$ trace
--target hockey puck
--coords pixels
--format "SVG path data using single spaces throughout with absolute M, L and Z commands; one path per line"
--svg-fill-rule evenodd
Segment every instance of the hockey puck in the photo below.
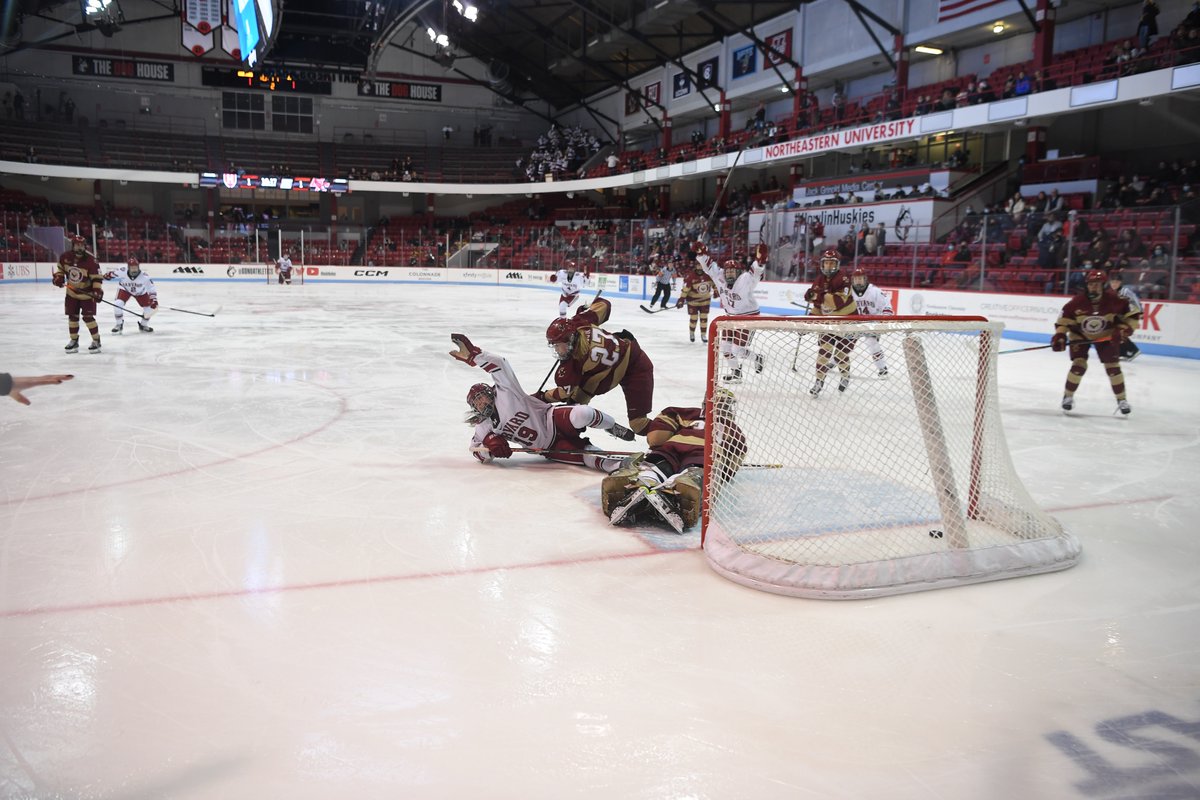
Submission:
M 928 535 L 933 538 L 939 539 L 944 537 L 943 531 L 935 529 L 929 531 Z

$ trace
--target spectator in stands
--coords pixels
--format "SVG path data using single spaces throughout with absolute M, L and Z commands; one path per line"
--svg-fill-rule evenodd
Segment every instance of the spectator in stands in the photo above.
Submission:
M 988 103 L 992 102 L 996 99 L 995 94 L 987 80 L 985 79 L 979 81 L 977 88 L 977 103 Z
M 1019 70 L 1014 86 L 1014 96 L 1020 96 L 1027 95 L 1032 92 L 1032 84 L 1030 79 L 1026 74 L 1024 70 Z
M 1039 239 L 1037 263 L 1040 268 L 1051 269 L 1057 269 L 1063 266 L 1063 258 L 1066 249 L 1065 240 L 1060 229 L 1043 239 Z
M 1057 234 L 1061 235 L 1062 228 L 1063 226 L 1058 214 L 1054 213 L 1050 213 L 1045 217 L 1045 221 L 1039 230 L 1037 236 L 1039 242 L 1052 237 Z
M 1140 259 L 1146 255 L 1146 247 L 1134 229 L 1127 228 L 1122 230 L 1116 243 L 1113 249 L 1117 253 L 1132 259 Z
M 1034 93 L 1052 90 L 1056 88 L 1056 83 L 1053 79 L 1045 78 L 1040 70 L 1034 72 L 1031 85 L 1031 89 Z
M 1107 233 L 1103 230 L 1099 230 L 1094 235 L 1084 250 L 1084 259 L 1089 260 L 1099 265 L 1110 259 L 1113 249 Z
M 928 96 L 922 95 L 918 97 L 918 101 L 914 109 L 914 115 L 918 116 L 928 114 L 932 108 Z
M 971 97 L 976 94 L 975 83 L 971 80 L 967 85 L 959 89 L 955 97 L 955 107 L 960 108 L 965 107 L 971 103 Z
M 840 127 L 843 123 L 845 117 L 846 107 L 846 99 L 840 88 L 835 88 L 832 98 L 832 103 L 834 111 L 834 120 L 836 125 Z
M 1026 204 L 1024 198 L 1018 190 L 1008 202 L 1005 209 L 1008 214 L 1012 217 L 1014 224 L 1019 225 L 1023 223 L 1026 210 Z
M 1137 28 L 1137 34 L 1140 50 L 1144 51 L 1149 48 L 1152 38 L 1158 34 L 1158 28 L 1156 19 L 1159 13 L 1159 8 L 1155 0 L 1144 0 L 1142 6 Z
M 1065 200 L 1061 197 L 1057 188 L 1052 189 L 1047 202 L 1047 211 L 1055 213 L 1061 213 L 1065 208 Z
M 1010 76 L 1006 78 L 1002 91 L 1001 98 L 1006 99 L 1011 98 L 1015 96 L 1015 82 L 1014 77 Z

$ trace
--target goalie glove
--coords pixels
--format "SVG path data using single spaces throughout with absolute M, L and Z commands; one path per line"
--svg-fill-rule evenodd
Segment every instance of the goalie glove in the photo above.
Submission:
M 482 352 L 480 348 L 474 346 L 466 335 L 458 333 L 453 333 L 450 337 L 457 349 L 449 352 L 451 356 L 471 366 L 477 366 L 475 359 Z
M 1058 332 L 1053 335 L 1051 339 L 1051 347 L 1056 352 L 1060 352 L 1066 349 L 1067 343 L 1066 333 Z

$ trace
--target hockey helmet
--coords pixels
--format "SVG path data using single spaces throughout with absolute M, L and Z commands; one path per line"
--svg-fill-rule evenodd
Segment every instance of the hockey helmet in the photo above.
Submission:
M 1090 269 L 1085 271 L 1084 275 L 1087 295 L 1094 300 L 1098 299 L 1104 292 L 1104 286 L 1106 279 L 1105 273 L 1099 269 Z
M 851 284 L 856 293 L 861 294 L 865 291 L 869 284 L 869 279 L 865 270 L 861 268 L 857 268 L 852 272 L 851 279 Z
M 76 234 L 67 236 L 71 243 L 71 247 L 78 252 L 86 248 L 86 240 L 82 235 Z
M 556 357 L 561 361 L 568 357 L 574 345 L 577 333 L 574 323 L 566 318 L 560 317 L 551 322 L 546 333 L 548 347 L 554 351 Z
M 495 398 L 496 394 L 494 386 L 482 383 L 476 383 L 470 387 L 466 399 L 472 411 L 468 416 L 468 422 L 475 424 L 484 419 L 495 417 Z
M 724 276 L 728 286 L 732 287 L 741 273 L 742 267 L 741 263 L 735 259 L 728 259 L 722 264 Z
M 568 279 L 572 278 L 577 271 L 577 264 L 574 260 L 568 259 L 563 262 L 563 270 L 566 272 Z
M 134 257 L 129 257 L 127 260 L 127 274 L 131 277 L 137 277 L 140 273 L 140 263 L 138 259 Z
M 832 276 L 840 270 L 841 263 L 841 259 L 837 251 L 833 249 L 827 249 L 822 254 L 820 260 L 820 267 L 823 274 L 827 276 Z

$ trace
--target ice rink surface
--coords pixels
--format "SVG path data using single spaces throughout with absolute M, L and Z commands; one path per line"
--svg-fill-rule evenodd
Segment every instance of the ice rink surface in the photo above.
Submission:
M 1013 460 L 1034 498 L 1083 541 L 1082 563 L 1066 572 L 874 600 L 827 602 L 778 597 L 729 583 L 707 568 L 695 529 L 684 534 L 610 527 L 599 511 L 600 474 L 523 455 L 486 467 L 468 456 L 465 391 L 486 375 L 449 358 L 449 332 L 466 331 L 480 347 L 507 356 L 531 392 L 552 365 L 543 330 L 556 313 L 556 293 L 491 287 L 159 283 L 163 305 L 218 313 L 214 319 L 162 310 L 151 334 L 111 336 L 112 308 L 102 307 L 103 354 L 66 356 L 62 292 L 47 285 L 0 285 L 0 370 L 26 375 L 73 371 L 74 382 L 32 390 L 28 409 L 6 399 L 0 406 L 0 798 L 912 798 L 1198 798 L 1200 780 L 1200 363 L 1145 355 L 1125 367 L 1133 415 L 1119 419 L 1104 373 L 1094 359 L 1069 418 L 1057 408 L 1069 361 L 1048 349 L 1000 356 L 1001 403 Z M 656 365 L 656 407 L 699 404 L 705 374 L 703 346 L 688 343 L 684 311 L 648 315 L 618 298 L 608 328 L 633 330 Z M 624 421 L 623 399 L 615 392 L 595 403 Z M 619 450 L 626 444 L 594 432 L 593 442 Z

